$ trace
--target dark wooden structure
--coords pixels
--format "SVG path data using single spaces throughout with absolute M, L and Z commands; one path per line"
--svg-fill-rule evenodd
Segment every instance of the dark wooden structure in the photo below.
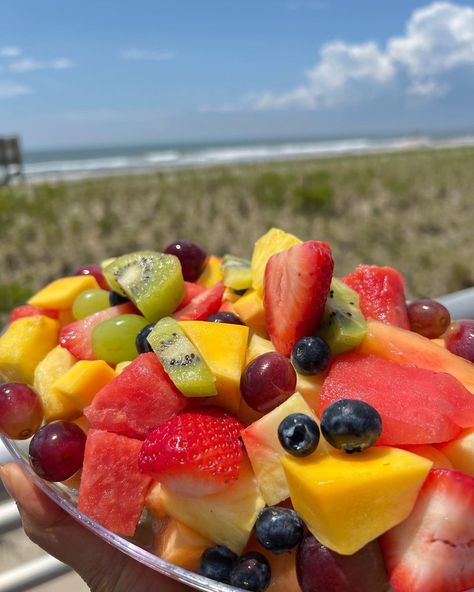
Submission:
M 23 178 L 23 165 L 19 139 L 16 137 L 0 137 L 0 185 L 9 183 L 13 178 L 18 177 Z

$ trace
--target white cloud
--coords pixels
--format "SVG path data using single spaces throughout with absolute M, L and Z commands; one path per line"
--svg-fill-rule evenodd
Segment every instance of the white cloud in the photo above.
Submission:
M 20 56 L 22 52 L 20 48 L 15 46 L 3 46 L 5 47 L 0 47 L 0 57 L 3 58 L 15 58 Z
M 435 2 L 413 12 L 408 21 L 403 35 L 388 39 L 384 48 L 372 41 L 356 44 L 336 40 L 321 46 L 318 62 L 305 74 L 305 81 L 297 87 L 279 94 L 269 90 L 245 95 L 233 106 L 233 110 L 250 110 L 315 109 L 333 106 L 345 101 L 363 100 L 377 93 L 384 92 L 396 85 L 408 95 L 427 100 L 446 95 L 451 89 L 445 77 L 450 73 L 461 68 L 474 68 L 474 8 L 447 2 Z
M 9 64 L 9 69 L 14 72 L 21 73 L 39 70 L 46 70 L 50 69 L 55 70 L 62 70 L 74 67 L 74 63 L 70 60 L 66 58 L 59 58 L 48 61 L 43 61 L 25 57 L 14 61 Z
M 120 55 L 124 60 L 149 61 L 165 61 L 173 59 L 175 57 L 175 53 L 170 51 L 160 50 L 147 50 L 135 48 L 132 48 L 122 51 Z
M 17 96 L 29 94 L 33 91 L 31 88 L 25 85 L 13 82 L 7 81 L 0 81 L 0 99 L 12 98 Z

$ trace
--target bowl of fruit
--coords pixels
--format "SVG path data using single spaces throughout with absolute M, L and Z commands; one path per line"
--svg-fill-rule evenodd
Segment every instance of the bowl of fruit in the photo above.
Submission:
M 474 295 L 471 289 L 438 300 L 406 301 L 403 276 L 393 268 L 362 264 L 344 278 L 336 278 L 330 245 L 321 241 L 303 241 L 280 229 L 271 229 L 256 242 L 251 259 L 209 256 L 193 241 L 177 241 L 161 251 L 136 251 L 78 269 L 75 274 L 51 282 L 12 312 L 0 340 L 0 435 L 7 448 L 42 491 L 86 527 L 123 552 L 159 572 L 201 591 L 370 592 L 461 592 L 474 587 L 474 320 Z

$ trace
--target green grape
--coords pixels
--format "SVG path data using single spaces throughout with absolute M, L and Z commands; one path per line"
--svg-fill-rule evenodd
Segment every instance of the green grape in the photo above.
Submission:
M 143 328 L 149 324 L 147 320 L 141 316 L 133 314 L 125 314 L 107 320 L 99 324 L 93 329 L 92 336 L 92 349 L 96 358 L 104 360 L 108 363 L 115 365 L 119 362 L 133 360 L 139 355 L 136 348 L 136 339 L 137 335 Z
M 110 306 L 109 301 L 109 292 L 101 289 L 91 289 L 82 292 L 77 296 L 73 304 L 72 309 L 73 314 L 76 319 L 80 320 L 92 314 L 108 308 Z

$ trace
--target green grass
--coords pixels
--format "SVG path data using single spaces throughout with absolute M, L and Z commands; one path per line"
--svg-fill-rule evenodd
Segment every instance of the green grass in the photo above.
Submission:
M 0 189 L 0 226 L 2 233 L 0 252 L 0 314 L 3 320 L 8 311 L 49 280 L 68 273 L 77 266 L 140 248 L 160 249 L 177 238 L 196 240 L 210 252 L 221 255 L 229 252 L 249 258 L 255 240 L 271 226 L 278 226 L 305 239 L 326 240 L 334 250 L 337 275 L 344 275 L 360 262 L 395 266 L 405 274 L 408 296 L 435 296 L 474 284 L 472 232 L 474 220 L 474 148 L 459 149 L 400 153 L 183 170 L 51 184 L 26 185 Z

